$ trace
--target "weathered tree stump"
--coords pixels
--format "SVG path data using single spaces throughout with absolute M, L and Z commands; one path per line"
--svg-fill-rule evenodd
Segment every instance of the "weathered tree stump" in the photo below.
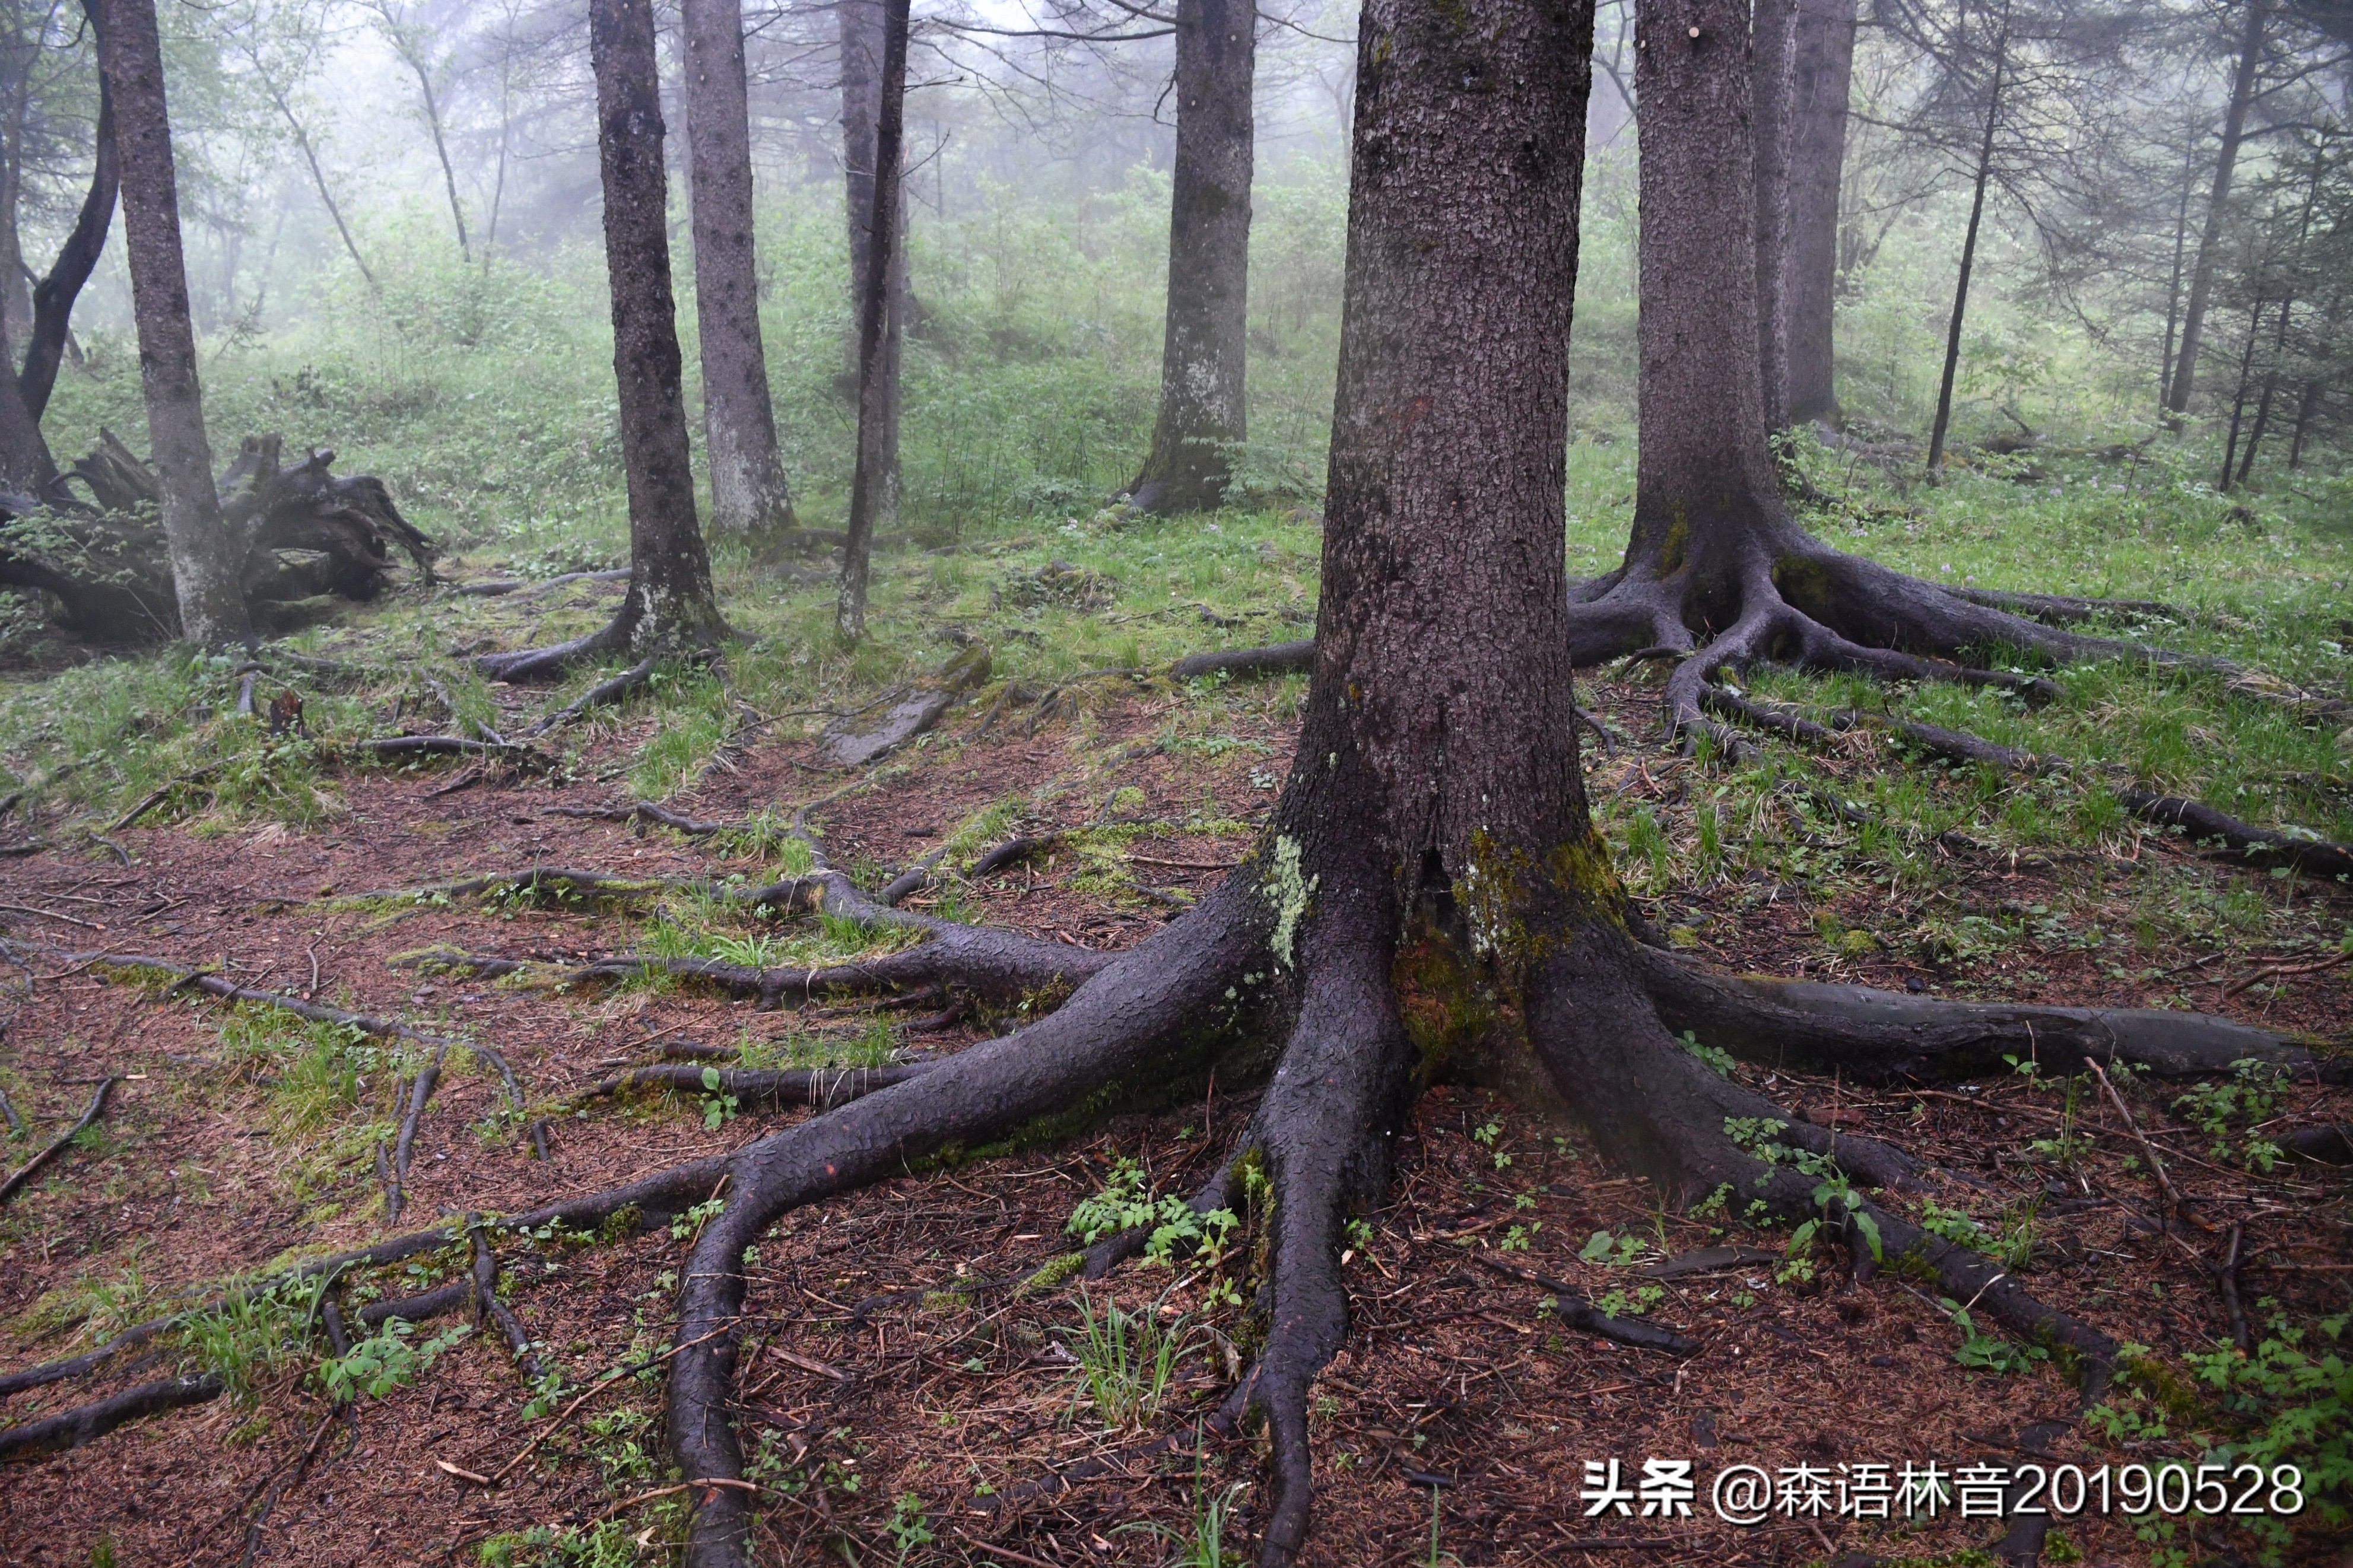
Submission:
M 218 484 L 225 521 L 244 558 L 239 576 L 257 628 L 279 632 L 332 613 L 334 602 L 373 600 L 392 577 L 396 548 L 430 581 L 436 544 L 402 516 L 383 481 L 370 475 L 333 476 L 333 451 L 317 448 L 295 467 L 280 466 L 281 437 L 248 437 Z M 160 512 L 160 489 L 153 472 L 111 431 L 100 430 L 100 444 L 37 497 L 0 496 L 0 585 L 34 589 L 47 596 L 57 625 L 94 640 L 122 645 L 174 637 L 181 626 Z

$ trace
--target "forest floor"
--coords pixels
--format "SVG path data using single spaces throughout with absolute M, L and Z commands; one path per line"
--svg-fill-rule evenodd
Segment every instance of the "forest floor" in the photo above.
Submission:
M 550 605 L 416 595 L 307 646 L 380 670 L 361 690 L 297 682 L 322 735 L 271 741 L 230 714 L 232 669 L 54 666 L 20 690 L 9 766 L 27 777 L 38 721 L 89 750 L 104 791 L 55 788 L 74 747 L 54 748 L 32 819 L 0 819 L 1 863 L 0 1086 L 30 1126 L 0 1144 L 10 1170 L 79 1115 L 100 1077 L 122 1075 L 103 1117 L 0 1215 L 0 1372 L 79 1352 L 126 1323 L 203 1302 L 223 1283 L 469 1212 L 514 1212 L 738 1146 L 797 1116 L 688 1090 L 562 1103 L 605 1075 L 691 1043 L 762 1066 L 871 1065 L 945 1053 L 1018 1024 L 1020 1011 L 818 1001 L 770 1011 L 669 980 L 555 987 L 553 965 L 630 952 L 770 964 L 849 958 L 898 939 L 842 921 L 769 922 L 687 889 L 601 901 L 476 897 L 434 885 L 544 868 L 755 885 L 792 858 L 783 829 L 804 805 L 831 861 L 870 889 L 937 849 L 941 874 L 909 905 L 1097 950 L 1134 945 L 1216 883 L 1248 847 L 1287 770 L 1301 684 L 1086 679 L 1084 647 L 975 692 L 928 737 L 860 772 L 820 763 L 821 708 L 858 708 L 914 666 L 913 654 L 760 687 L 748 655 L 558 731 L 553 772 L 361 763 L 326 737 L 482 723 L 512 738 L 566 694 L 469 684 L 426 703 L 418 653 L 555 636 L 611 603 L 593 584 Z M 1716 1520 L 1704 1489 L 1724 1466 L 2196 1463 L 2271 1406 L 2232 1369 L 2200 1382 L 2231 1328 L 2212 1271 L 2235 1230 L 2260 1361 L 2323 1342 L 2353 1303 L 2353 1221 L 2339 1173 L 2267 1153 L 2287 1127 L 2353 1119 L 2353 1093 L 2253 1077 L 2204 1089 L 2128 1081 L 2129 1128 L 2087 1079 L 2053 1079 L 2027 1064 L 2000 1078 L 1937 1090 L 1730 1069 L 1817 1122 L 1887 1135 L 1954 1173 L 1938 1200 L 2052 1304 L 2148 1352 L 2088 1425 L 2056 1370 L 1898 1279 L 1852 1280 L 1842 1253 L 1799 1254 L 1605 1171 L 1582 1131 L 1479 1084 L 1439 1084 L 1412 1112 L 1390 1198 L 1352 1235 L 1348 1346 L 1315 1384 L 1318 1563 L 1826 1563 L 1847 1554 L 1960 1563 L 2000 1532 L 1985 1518 Z M 1070 1251 L 1072 1209 L 1137 1168 L 1150 1190 L 1190 1192 L 1252 1107 L 1254 1085 L 1210 1082 L 1199 1098 L 1109 1115 L 1066 1139 L 985 1152 L 790 1215 L 760 1247 L 740 1381 L 764 1562 L 1212 1564 L 1250 1539 L 1256 1454 L 1205 1427 L 1228 1387 L 1241 1314 L 1223 1265 L 1129 1266 L 1101 1284 L 991 1289 Z M 9 1472 L 0 1492 L 0 1563 L 667 1562 L 685 1510 L 665 1460 L 659 1366 L 574 1397 L 662 1353 L 693 1216 L 617 1240 L 501 1239 L 504 1291 L 554 1378 L 531 1387 L 496 1332 L 463 1332 L 463 1313 L 420 1325 L 380 1388 L 331 1405 L 305 1293 L 205 1318 L 107 1374 L 0 1401 L 4 1426 L 185 1365 L 223 1373 L 230 1393 Z M 1579 682 L 1611 741 L 1588 743 L 1588 785 L 1637 898 L 1679 945 L 1724 968 L 1987 998 L 2197 1008 L 2339 1041 L 2353 1013 L 2353 893 L 2224 862 L 2070 790 L 1921 766 L 1870 744 L 1730 770 L 1660 745 L 1656 668 Z M 980 584 L 906 555 L 885 563 L 886 589 L 1013 652 L 1075 642 L 1008 593 L 1038 581 L 1098 637 L 1295 635 L 1297 592 L 1248 581 L 1261 620 L 1187 601 L 1146 619 L 1026 563 Z M 456 1050 L 418 1127 L 402 1222 L 388 1224 L 376 1163 L 417 1048 L 183 992 L 93 953 L 142 955 L 497 1047 L 554 1124 L 543 1163 L 484 1058 Z M 2055 1534 L 2044 1561 L 2182 1564 L 2223 1550 L 2334 1563 L 2346 1547 L 2313 1508 L 2288 1538 L 2094 1506 Z M 1703 1489 L 1691 1519 L 1586 1518 L 1587 1462 L 1691 1458 Z M 1685 1331 L 1703 1348 L 1682 1360 L 1564 1331 L 1520 1268 Z M 2191 684 L 2093 674 L 2116 711 L 2261 730 L 2274 719 Z M 404 1294 L 465 1268 L 459 1248 L 343 1278 L 346 1303 Z M 1275 579 L 1312 559 L 1313 532 L 1269 517 L 1225 545 Z M 643 798 L 730 828 L 703 838 L 558 813 Z M 2158 1152 L 2200 1226 L 2168 1233 L 2137 1132 Z M 543 962 L 502 981 L 467 979 L 418 956 L 453 950 Z M 1054 830 L 1056 849 L 988 876 L 958 875 L 996 842 Z M 2286 787 L 2345 810 L 2342 762 Z M 1732 1244 L 1770 1249 L 1689 1273 L 1662 1265 Z M 1862 824 L 1820 808 L 1806 781 L 1871 805 Z M 2343 1405 L 2316 1417 L 2342 1450 Z

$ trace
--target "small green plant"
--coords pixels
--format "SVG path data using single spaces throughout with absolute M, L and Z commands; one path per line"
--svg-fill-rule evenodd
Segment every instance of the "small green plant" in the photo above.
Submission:
M 733 1120 L 737 1114 L 738 1096 L 723 1091 L 722 1076 L 715 1067 L 707 1066 L 702 1068 L 701 1078 L 704 1091 L 702 1099 L 702 1116 L 704 1131 L 711 1131 L 718 1130 L 724 1122 Z
M 2198 1379 L 2213 1389 L 2235 1432 L 2213 1457 L 2219 1461 L 2261 1465 L 2268 1474 L 2275 1465 L 2301 1466 L 2304 1496 L 2330 1529 L 2341 1529 L 2353 1516 L 2353 1371 L 2342 1351 L 2351 1313 L 2319 1320 L 2316 1337 L 2276 1312 L 2252 1355 L 2242 1356 L 2232 1346 L 2186 1357 Z M 2267 1309 L 2277 1305 L 2268 1298 L 2261 1305 Z
M 1943 1304 L 1950 1320 L 1963 1331 L 1964 1341 L 1956 1352 L 1956 1361 L 1964 1367 L 1979 1368 L 2003 1373 L 2021 1373 L 2035 1363 L 2049 1360 L 2049 1352 L 2041 1346 L 2021 1346 L 2009 1341 L 1984 1334 L 1978 1329 L 1968 1310 L 1947 1297 Z
M 1225 1241 L 1239 1222 L 1232 1211 L 1221 1208 L 1201 1213 L 1176 1195 L 1152 1194 L 1139 1163 L 1124 1157 L 1114 1160 L 1103 1189 L 1078 1203 L 1064 1228 L 1089 1246 L 1104 1237 L 1138 1229 L 1150 1229 L 1145 1255 L 1147 1262 L 1170 1263 L 1178 1248 L 1206 1246 L 1221 1256 Z
M 1685 1050 L 1721 1077 L 1731 1078 L 1736 1060 L 1728 1051 L 1703 1044 L 1693 1031 L 1686 1030 L 1682 1035 L 1681 1041 Z
M 422 1342 L 412 1342 L 414 1326 L 402 1319 L 389 1319 L 376 1335 L 355 1342 L 346 1355 L 323 1361 L 316 1371 L 322 1388 L 332 1401 L 341 1404 L 361 1394 L 378 1400 L 415 1381 L 439 1355 L 461 1342 L 471 1331 L 470 1325 L 459 1325 Z
M 2173 1109 L 2214 1141 L 2209 1153 L 2217 1161 L 2238 1158 L 2245 1168 L 2268 1173 L 2282 1155 L 2276 1142 L 2252 1135 L 2253 1128 L 2273 1116 L 2290 1079 L 2286 1069 L 2251 1058 L 2233 1061 L 2232 1078 L 2198 1087 L 2175 1100 Z M 2231 1137 L 2234 1121 L 2248 1131 L 2242 1148 L 2234 1156 Z
M 684 1240 L 697 1234 L 705 1224 L 724 1211 L 727 1202 L 720 1197 L 699 1202 L 673 1218 L 670 1226 L 672 1239 Z
M 903 1565 L 912 1551 L 934 1542 L 934 1534 L 929 1526 L 926 1508 L 922 1496 L 913 1491 L 900 1493 L 894 1503 L 892 1515 L 884 1527 L 897 1547 L 897 1562 Z
M 301 1361 L 306 1353 L 311 1289 L 298 1283 L 286 1283 L 267 1290 L 234 1297 L 217 1306 L 188 1315 L 182 1322 L 182 1339 L 195 1363 L 220 1379 L 229 1394 L 241 1403 L 250 1403 L 261 1384 Z
M 1632 1236 L 1618 1237 L 1607 1230 L 1596 1230 L 1580 1248 L 1577 1257 L 1584 1262 L 1610 1268 L 1629 1267 L 1641 1260 L 1648 1246 L 1641 1238 Z
M 1150 1419 L 1160 1408 L 1189 1337 L 1188 1324 L 1182 1317 L 1164 1327 L 1156 1304 L 1133 1310 L 1124 1310 L 1108 1296 L 1099 1306 L 1082 1287 L 1079 1296 L 1081 1320 L 1075 1331 L 1067 1331 L 1086 1395 L 1105 1427 L 1118 1427 Z

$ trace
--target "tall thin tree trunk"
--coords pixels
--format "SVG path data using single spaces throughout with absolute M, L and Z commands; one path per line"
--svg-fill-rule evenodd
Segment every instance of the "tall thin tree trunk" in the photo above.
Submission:
M 871 539 L 882 498 L 888 454 L 884 443 L 896 433 L 886 401 L 886 318 L 889 314 L 889 278 L 899 239 L 898 220 L 902 200 L 903 109 L 910 0 L 883 0 L 872 189 L 860 335 L 859 435 L 846 542 L 838 593 L 836 631 L 840 640 L 852 643 L 864 636 Z
M 1255 0 L 1177 0 L 1175 93 L 1177 101 L 1161 392 L 1150 450 L 1129 491 L 1136 507 L 1146 511 L 1178 512 L 1219 506 L 1229 478 L 1228 447 L 1246 435 L 1247 286 L 1252 166 Z
M 1788 421 L 1788 333 L 1785 296 L 1789 274 L 1791 155 L 1794 127 L 1794 61 L 1798 19 L 1797 0 L 1755 0 L 1751 53 L 1758 323 L 1764 415 L 1768 430 L 1780 430 Z
M 769 537 L 795 526 L 790 494 L 778 450 L 759 318 L 748 105 L 741 0 L 684 0 L 683 20 L 696 284 L 713 531 Z
M 2261 318 L 2267 301 L 2259 295 L 2252 310 L 2240 363 L 2226 444 L 2217 484 L 2217 490 L 2227 495 L 2233 487 L 2233 465 L 2252 382 L 2252 363 L 2260 334 Z
M 2306 197 L 2301 211 L 2298 232 L 2287 278 L 2283 286 L 2275 338 L 2260 395 L 2256 414 L 2237 468 L 2236 481 L 2243 486 L 2249 480 L 2257 452 L 2265 433 L 2288 350 L 2297 278 L 2305 260 L 2305 250 L 2326 167 L 2325 149 L 2316 145 Z
M 163 496 L 161 509 L 184 637 L 202 647 L 249 640 L 251 626 L 240 583 L 241 551 L 221 517 L 203 415 L 182 245 L 174 165 L 154 0 L 86 0 L 114 111 L 126 246 L 150 433 L 151 458 Z
M 838 0 L 837 12 L 842 74 L 843 152 L 854 330 L 849 347 L 849 373 L 854 383 L 864 372 L 861 331 L 866 310 L 876 162 L 876 140 L 881 110 L 886 0 Z M 904 243 L 892 247 L 883 326 L 881 397 L 882 412 L 878 446 L 881 489 L 878 501 L 877 524 L 889 523 L 897 514 L 901 486 L 899 448 L 902 342 L 910 292 Z M 902 185 L 895 216 L 902 241 L 908 210 L 902 169 Z
M 2325 392 L 2325 382 L 2316 377 L 2306 380 L 2299 398 L 2297 417 L 2293 433 L 2287 467 L 2292 472 L 2300 469 L 2307 433 Z
M 1944 458 L 1974 259 L 1993 159 L 2007 58 L 2008 5 L 2006 0 L 1994 48 L 1993 67 L 1970 211 L 1959 264 L 1936 409 L 1928 449 L 1926 477 L 1931 484 L 1938 481 Z
M 419 45 L 403 29 L 396 26 L 386 13 L 386 28 L 397 51 L 417 78 L 432 142 L 445 179 L 445 188 L 463 262 L 470 266 L 471 255 L 463 211 L 447 144 L 444 123 L 431 79 L 430 68 Z
M 263 86 L 292 132 L 296 144 L 317 191 L 336 228 L 347 252 L 373 294 L 381 295 L 381 285 L 366 262 L 326 178 L 307 130 L 282 89 L 264 77 Z
M 2186 149 L 2182 180 L 2178 199 L 2177 224 L 2168 290 L 2167 311 L 2160 366 L 2159 408 L 2168 407 L 2174 368 L 2174 345 L 2179 326 L 2187 239 L 2187 216 L 2193 187 L 2196 164 L 2196 139 L 2192 137 Z
M 2198 252 L 2173 374 L 2165 405 L 2177 423 L 2187 409 L 2194 384 L 2197 359 L 2229 205 L 2236 159 L 2240 152 L 2263 51 L 2270 0 L 2246 0 L 2242 36 Z
M 1834 331 L 1843 165 L 1858 0 L 1798 0 L 1789 102 L 1786 258 L 1780 303 L 1786 356 L 1786 421 L 1790 425 L 1838 420 L 1840 408 L 1834 387 Z
M 630 648 L 640 655 L 710 647 L 723 632 L 697 518 L 668 245 L 667 194 L 652 0 L 590 0 L 590 40 L 596 87 L 605 236 L 631 530 Z
M 103 252 L 120 188 L 120 166 L 111 89 L 101 72 L 91 183 L 77 218 L 51 267 L 33 290 L 33 322 L 16 382 L 23 402 L 36 426 L 43 416 L 69 341 L 71 310 Z

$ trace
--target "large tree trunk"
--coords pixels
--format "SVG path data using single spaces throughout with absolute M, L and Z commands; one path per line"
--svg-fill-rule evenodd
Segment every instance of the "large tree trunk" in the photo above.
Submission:
M 1794 114 L 1794 60 L 1798 18 L 1797 0 L 1757 0 L 1754 10 L 1751 61 L 1757 247 L 1757 277 L 1761 385 L 1767 429 L 1778 430 L 1788 422 L 1788 331 L 1787 292 L 1790 272 L 1792 140 Z
M 87 0 L 115 118 L 128 267 L 132 283 L 153 463 L 161 489 L 161 509 L 184 637 L 202 647 L 248 640 L 252 630 L 237 568 L 244 556 L 224 524 L 204 420 L 182 243 L 174 165 L 153 0 Z
M 614 337 L 614 357 L 630 522 L 630 586 L 621 608 L 605 628 L 571 643 L 477 659 L 477 668 L 494 678 L 514 680 L 555 675 L 582 659 L 619 652 L 639 661 L 658 657 L 701 657 L 715 647 L 726 631 L 715 604 L 708 559 L 698 524 L 668 244 L 667 195 L 655 26 L 650 0 L 591 0 L 589 37 L 596 84 L 604 232 Z
M 652 0 L 591 0 L 590 33 L 596 79 L 604 224 L 631 530 L 631 603 L 638 618 L 628 637 L 632 652 L 699 650 L 712 646 L 722 630 L 696 510 L 668 245 L 667 193 Z
M 862 325 L 866 316 L 874 213 L 873 195 L 878 165 L 876 143 L 881 110 L 887 0 L 838 0 L 837 12 L 841 70 L 843 152 L 853 327 L 849 352 L 852 384 L 863 374 Z M 905 247 L 894 246 L 888 278 L 881 368 L 880 491 L 878 522 L 886 525 L 897 516 L 901 489 L 899 449 L 902 342 L 910 299 Z M 904 237 L 908 198 L 902 182 L 895 208 L 897 233 Z
M 1993 48 L 1991 77 L 1984 116 L 1984 124 L 1972 189 L 1972 200 L 1958 265 L 1938 394 L 1926 460 L 1926 478 L 1932 485 L 1939 480 L 1945 454 L 1971 279 L 1985 204 L 1993 166 L 2007 64 L 2008 11 L 2006 3 Z
M 836 634 L 843 642 L 854 642 L 864 635 L 871 547 L 877 522 L 884 511 L 896 463 L 897 421 L 895 357 L 889 281 L 902 245 L 898 221 L 903 210 L 903 107 L 910 0 L 883 0 L 883 31 L 879 59 L 875 151 L 860 328 L 859 424 L 852 488 L 837 598 Z
M 748 101 L 741 0 L 686 0 L 683 10 L 687 116 L 691 155 L 695 273 L 713 531 L 769 537 L 795 526 L 789 492 L 778 449 L 759 319 Z
M 2194 385 L 2196 366 L 2215 271 L 2229 212 L 2236 161 L 2244 137 L 2246 117 L 2252 104 L 2264 47 L 2271 0 L 2244 0 L 2243 27 L 2231 97 L 2226 110 L 2212 184 L 2182 324 L 2178 354 L 2164 407 L 2177 418 L 2186 412 Z
M 1129 491 L 1137 508 L 1159 513 L 1202 510 L 1219 506 L 1229 478 L 1227 447 L 1246 435 L 1247 286 L 1253 158 L 1254 0 L 1178 0 L 1176 32 L 1176 138 L 1173 174 L 1162 385 L 1150 450 Z
M 1840 206 L 1856 21 L 1856 0 L 1798 0 L 1788 121 L 1787 236 L 1780 307 L 1786 359 L 1784 419 L 1790 425 L 1838 420 L 1833 354 Z

